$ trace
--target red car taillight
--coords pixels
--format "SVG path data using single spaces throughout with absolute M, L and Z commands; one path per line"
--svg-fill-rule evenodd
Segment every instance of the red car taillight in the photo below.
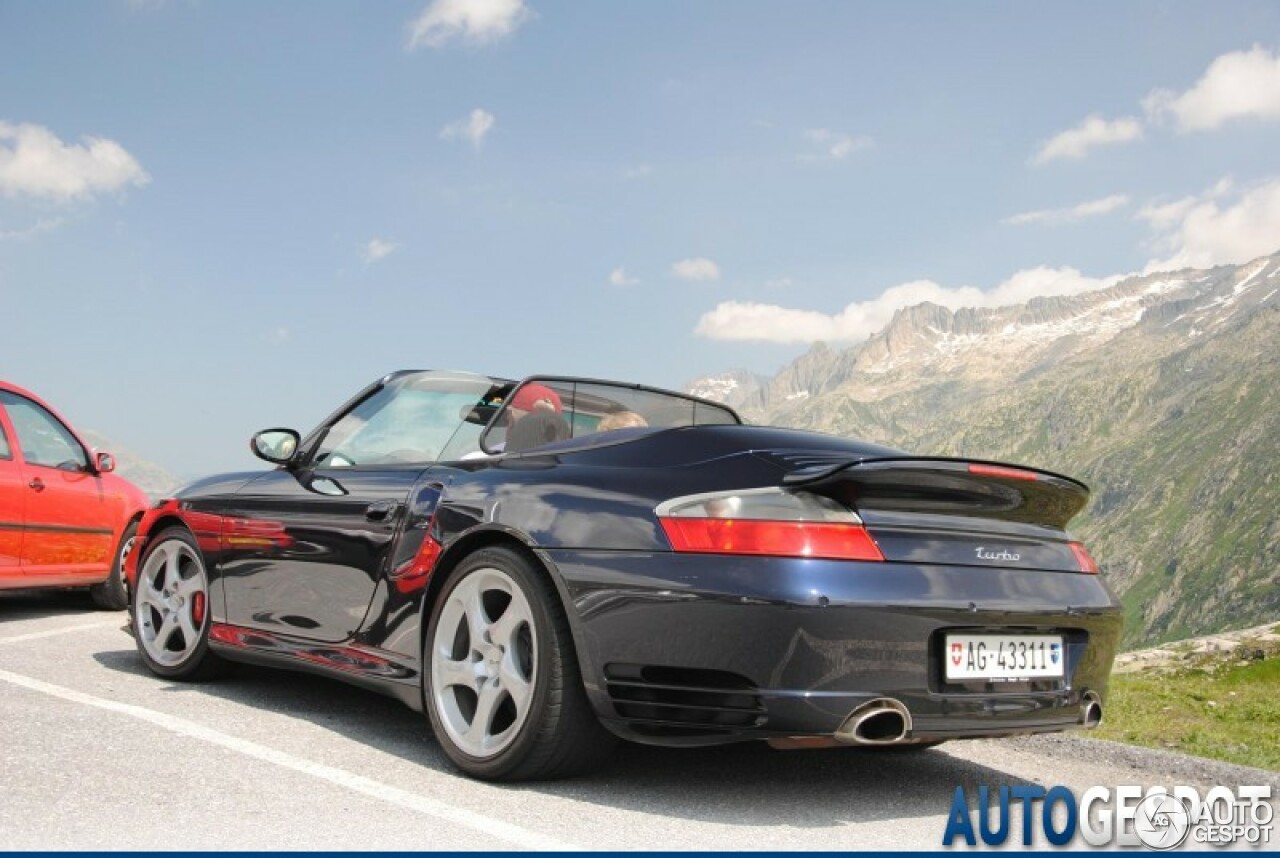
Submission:
M 873 561 L 884 561 L 883 555 L 854 512 L 827 498 L 803 492 L 786 492 L 779 489 L 754 489 L 677 498 L 663 503 L 655 512 L 675 552 L 773 556 Z

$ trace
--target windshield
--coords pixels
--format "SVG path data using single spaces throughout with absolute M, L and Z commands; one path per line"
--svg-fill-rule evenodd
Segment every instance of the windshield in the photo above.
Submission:
M 348 467 L 364 465 L 425 464 L 444 458 L 459 458 L 467 453 L 479 450 L 478 439 L 484 421 L 476 422 L 477 410 L 486 416 L 494 410 L 494 403 L 509 385 L 486 377 L 453 372 L 426 371 L 396 377 L 337 420 L 326 433 L 314 457 L 314 464 L 326 467 Z

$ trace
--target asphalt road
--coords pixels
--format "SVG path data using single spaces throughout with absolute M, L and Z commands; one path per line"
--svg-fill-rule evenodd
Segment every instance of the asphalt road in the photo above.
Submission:
M 318 677 L 246 667 L 215 683 L 191 685 L 161 681 L 145 671 L 123 626 L 124 614 L 94 611 L 83 593 L 0 594 L 0 848 L 7 849 L 607 849 L 939 849 L 956 785 L 1062 784 L 1080 791 L 1090 786 L 1271 783 L 1280 794 L 1280 778 L 1260 772 L 1075 738 L 959 742 L 913 754 L 837 750 L 779 752 L 758 744 L 695 751 L 626 747 L 603 772 L 575 781 L 505 787 L 482 784 L 455 774 L 434 742 L 423 717 L 390 700 Z

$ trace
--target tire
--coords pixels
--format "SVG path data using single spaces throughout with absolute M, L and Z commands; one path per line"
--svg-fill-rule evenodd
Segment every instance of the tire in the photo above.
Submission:
M 209 679 L 223 672 L 226 663 L 209 651 L 208 640 L 210 625 L 208 590 L 208 579 L 200 550 L 192 535 L 183 527 L 169 527 L 151 539 L 138 566 L 137 584 L 132 595 L 131 622 L 138 651 L 149 670 L 163 678 L 185 681 Z
M 437 740 L 451 761 L 467 775 L 490 781 L 547 780 L 580 774 L 604 762 L 617 740 L 599 722 L 586 696 L 568 621 L 552 582 L 524 555 L 508 548 L 490 547 L 469 555 L 451 572 L 432 608 L 425 639 L 422 674 L 425 707 Z
M 130 602 L 128 589 L 124 574 L 125 559 L 131 551 L 135 543 L 138 524 L 134 520 L 125 529 L 116 550 L 112 568 L 106 580 L 102 583 L 89 588 L 90 597 L 98 608 L 106 610 L 126 610 L 129 606 Z

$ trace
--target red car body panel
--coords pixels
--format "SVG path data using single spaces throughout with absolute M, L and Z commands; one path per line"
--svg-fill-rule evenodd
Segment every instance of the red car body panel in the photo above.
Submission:
M 0 402 L 0 426 L 5 440 L 0 443 L 0 589 L 81 586 L 101 583 L 108 577 L 124 532 L 130 522 L 139 518 L 148 505 L 146 494 L 118 474 L 97 471 L 95 451 L 45 402 L 25 389 L 0 380 L 0 391 L 27 399 L 47 411 L 83 449 L 92 466 L 84 471 L 31 463 L 23 455 L 21 441 L 6 408 Z
M 0 440 L 0 579 L 11 573 L 16 573 L 20 564 L 26 494 L 26 484 L 22 477 L 22 464 L 13 455 L 5 440 Z M 9 458 L 4 457 L 5 449 L 9 449 Z M 0 431 L 9 432 L 0 424 Z

